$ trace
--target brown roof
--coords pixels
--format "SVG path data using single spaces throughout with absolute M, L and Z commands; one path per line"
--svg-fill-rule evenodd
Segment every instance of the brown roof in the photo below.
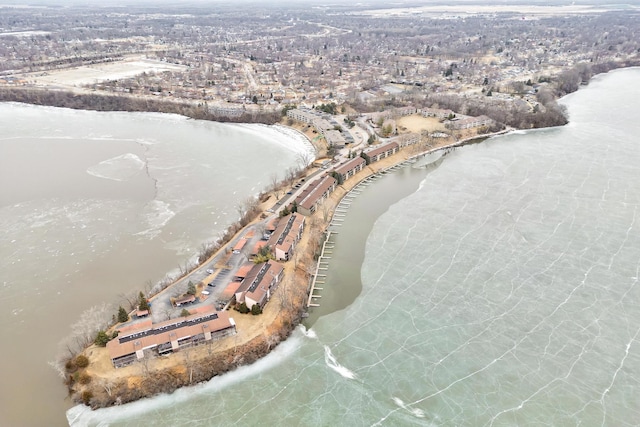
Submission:
M 266 298 L 268 290 L 269 290 L 276 278 L 283 270 L 283 266 L 280 264 L 272 261 L 268 261 L 269 268 L 257 283 L 253 283 L 246 291 L 245 295 L 262 305 Z
M 278 222 L 279 217 L 274 217 L 276 218 L 273 218 L 268 222 L 266 226 L 266 230 L 272 231 L 275 230 Z
M 174 302 L 175 305 L 182 304 L 195 301 L 195 296 L 190 294 L 187 294 L 175 299 Z
M 343 165 L 335 169 L 336 172 L 342 175 L 345 175 L 350 171 L 357 168 L 357 167 L 366 163 L 365 159 L 359 156 L 347 162 Z
M 233 251 L 238 251 L 242 250 L 247 242 L 247 239 L 241 238 L 233 248 Z
M 336 181 L 334 178 L 328 175 L 326 175 L 321 178 L 315 181 L 310 185 L 310 189 L 306 196 L 298 201 L 295 202 L 306 209 L 310 209 L 324 194 L 329 188 L 335 185 Z
M 399 146 L 396 142 L 392 142 L 387 144 L 379 146 L 379 147 L 365 153 L 369 156 L 373 157 L 385 152 L 391 150 L 399 148 Z
M 275 261 L 270 260 L 264 263 L 255 264 L 248 275 L 242 283 L 240 287 L 236 290 L 236 294 L 242 292 L 253 292 L 258 288 L 265 284 L 270 285 L 274 276 L 278 276 L 283 269 L 283 266 Z
M 267 244 L 267 242 L 265 241 L 260 240 L 255 244 L 251 253 L 251 255 L 257 255 L 261 248 Z
M 242 282 L 238 281 L 231 281 L 220 295 L 220 300 L 225 301 L 230 300 L 236 293 Z
M 127 341 L 121 343 L 120 339 L 125 337 L 120 336 L 106 343 L 111 359 L 131 354 L 138 350 L 154 347 L 161 344 L 202 333 L 206 330 L 213 332 L 229 328 L 235 324 L 226 311 L 217 312 L 211 305 L 211 309 L 203 313 L 196 313 L 189 316 L 169 320 L 153 325 L 154 332 L 140 338 Z M 197 320 L 205 318 L 209 315 L 216 313 L 216 318 L 199 322 Z M 169 328 L 175 325 L 179 326 L 175 328 Z M 179 324 L 186 324 L 180 328 Z M 162 332 L 163 327 L 168 329 Z
M 238 277 L 245 278 L 251 269 L 252 268 L 253 268 L 255 264 L 251 263 L 247 263 L 240 266 L 235 275 L 235 277 Z
M 140 332 L 141 331 L 148 330 L 152 328 L 152 319 L 145 319 L 144 321 L 126 324 L 124 324 L 120 327 L 117 328 L 120 336 L 125 336 Z

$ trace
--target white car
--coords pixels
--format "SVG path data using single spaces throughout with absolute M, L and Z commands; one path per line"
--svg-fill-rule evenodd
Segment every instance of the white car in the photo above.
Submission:
M 211 274 L 215 273 L 213 272 L 215 271 L 211 269 L 207 269 L 206 272 L 206 273 Z

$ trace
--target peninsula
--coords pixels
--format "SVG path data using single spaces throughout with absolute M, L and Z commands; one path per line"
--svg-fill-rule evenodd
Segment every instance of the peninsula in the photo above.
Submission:
M 0 74 L 0 100 L 104 111 L 154 111 L 180 114 L 197 119 L 286 125 L 306 135 L 316 148 L 317 159 L 301 158 L 299 168 L 288 172 L 284 181 L 275 180 L 256 200 L 249 200 L 238 212 L 240 218 L 218 241 L 203 248 L 197 265 L 187 265 L 179 276 L 131 293 L 117 312 L 87 317 L 87 334 L 74 338 L 55 364 L 75 400 L 95 408 L 124 403 L 206 380 L 264 356 L 291 333 L 314 302 L 311 291 L 325 231 L 341 198 L 360 181 L 419 154 L 462 144 L 500 132 L 563 125 L 568 119 L 556 99 L 588 83 L 592 76 L 615 68 L 640 65 L 640 14 L 637 8 L 570 6 L 471 8 L 362 6 L 339 6 L 334 10 L 297 6 L 285 10 L 266 5 L 240 13 L 230 5 L 211 10 L 196 5 L 178 9 L 140 6 L 117 14 L 105 14 L 103 9 L 44 7 L 36 17 L 26 8 L 3 7 Z

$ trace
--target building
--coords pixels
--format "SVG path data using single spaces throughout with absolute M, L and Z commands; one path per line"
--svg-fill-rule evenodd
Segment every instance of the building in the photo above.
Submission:
M 445 123 L 445 128 L 453 130 L 461 130 L 479 127 L 484 126 L 489 126 L 493 124 L 493 120 L 486 116 L 482 115 L 477 117 L 467 117 L 456 120 L 450 120 Z
M 347 142 L 346 140 L 340 131 L 333 129 L 329 130 L 325 130 L 323 134 L 328 145 L 339 149 L 344 148 Z
M 380 146 L 372 150 L 367 151 L 366 153 L 369 158 L 371 163 L 376 162 L 392 155 L 399 151 L 399 144 L 395 142 L 391 142 Z
M 250 310 L 257 303 L 262 309 L 270 298 L 272 293 L 276 288 L 282 277 L 284 269 L 282 265 L 274 261 L 270 260 L 266 262 L 254 265 L 243 280 L 235 293 L 236 302 L 241 304 L 243 301 Z
M 326 199 L 336 189 L 337 181 L 333 177 L 325 174 L 324 176 L 314 181 L 308 185 L 304 192 L 301 193 L 296 199 L 297 211 L 303 215 L 309 216 L 315 212 L 319 204 Z
M 187 294 L 173 300 L 173 303 L 175 307 L 179 307 L 185 305 L 190 304 L 196 301 L 196 297 L 195 296 L 190 294 Z
M 294 108 L 296 109 L 291 109 L 287 111 L 287 117 L 297 121 L 309 124 L 312 124 L 313 121 L 319 118 L 318 114 L 307 109 Z
M 128 365 L 147 356 L 149 352 L 154 352 L 160 355 L 165 355 L 183 348 L 222 338 L 236 333 L 236 327 L 234 321 L 227 312 L 218 312 L 211 306 L 204 311 L 187 316 L 169 320 L 153 325 L 150 319 L 135 324 L 131 324 L 120 329 L 117 337 L 108 342 L 106 346 L 113 364 L 116 368 Z
M 419 135 L 415 133 L 410 133 L 402 135 L 396 139 L 400 148 L 403 148 L 407 146 L 416 144 L 420 142 L 420 135 Z
M 355 158 L 348 161 L 344 164 L 336 168 L 335 171 L 341 177 L 343 182 L 345 181 L 359 172 L 366 166 L 366 162 L 364 158 L 358 156 Z
M 271 234 L 267 244 L 271 248 L 276 260 L 288 261 L 291 257 L 296 246 L 302 235 L 304 228 L 304 218 L 301 214 L 293 213 L 280 219 L 276 228 Z
M 455 114 L 452 110 L 444 109 L 427 108 L 423 108 L 417 111 L 422 114 L 423 117 L 434 117 L 440 119 L 446 119 L 455 115 Z

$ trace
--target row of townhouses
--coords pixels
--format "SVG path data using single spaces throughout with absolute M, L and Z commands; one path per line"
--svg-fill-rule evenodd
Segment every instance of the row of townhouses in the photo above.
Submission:
M 363 156 L 357 156 L 336 167 L 332 170 L 327 171 L 314 181 L 313 181 L 296 197 L 295 202 L 298 213 L 307 216 L 316 212 L 317 208 L 335 189 L 339 181 L 344 182 L 355 175 L 366 167 L 367 162 Z M 398 152 L 401 147 L 407 146 L 419 142 L 419 136 L 415 134 L 411 134 L 397 142 L 392 142 L 381 145 L 364 152 L 368 157 L 370 162 L 374 163 L 392 155 Z
M 141 359 L 145 358 L 150 350 L 162 355 L 169 354 L 182 348 L 200 344 L 236 333 L 236 324 L 226 311 L 219 312 L 212 306 L 204 306 L 195 313 L 188 316 L 173 319 L 153 324 L 150 318 L 145 319 L 144 321 L 120 327 L 118 336 L 108 342 L 106 346 L 112 363 L 116 367 L 122 367 Z

